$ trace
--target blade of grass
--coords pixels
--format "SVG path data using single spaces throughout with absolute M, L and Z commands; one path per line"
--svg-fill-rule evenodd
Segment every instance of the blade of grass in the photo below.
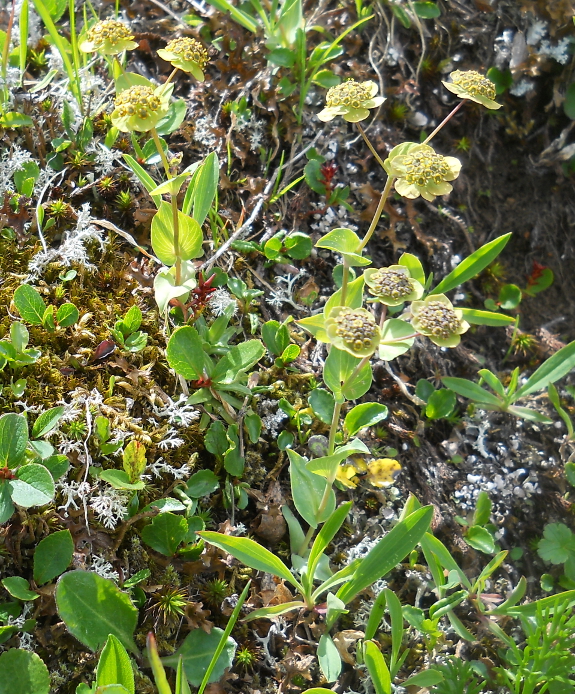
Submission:
M 19 50 L 20 85 L 22 85 L 24 73 L 26 66 L 29 16 L 29 4 L 28 0 L 23 0 L 20 15 L 20 32 L 19 39 L 20 43 Z
M 228 638 L 237 620 L 248 593 L 251 583 L 251 579 L 246 585 L 240 596 L 223 634 L 208 667 L 201 683 L 197 694 L 203 694 L 208 683 L 211 675 L 220 656 L 223 651 Z

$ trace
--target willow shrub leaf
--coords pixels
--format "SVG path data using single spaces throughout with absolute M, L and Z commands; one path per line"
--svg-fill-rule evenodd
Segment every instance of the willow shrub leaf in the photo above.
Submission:
M 124 470 L 110 469 L 102 471 L 99 478 L 107 482 L 115 489 L 142 490 L 146 484 L 141 480 L 135 482 L 131 482 L 130 477 Z
M 205 357 L 201 339 L 196 329 L 190 326 L 183 326 L 175 330 L 172 334 L 168 342 L 166 354 L 169 365 L 180 375 L 189 380 L 197 380 L 203 373 L 205 361 Z
M 25 578 L 18 576 L 13 576 L 2 579 L 1 583 L 8 593 L 13 597 L 19 600 L 26 601 L 36 600 L 40 594 L 30 590 L 29 582 Z
M 301 591 L 301 587 L 287 566 L 274 554 L 254 541 L 248 538 L 230 536 L 211 531 L 204 531 L 197 534 L 206 541 L 227 552 L 250 568 L 266 572 L 284 579 Z
M 29 285 L 23 284 L 16 289 L 13 299 L 15 306 L 23 320 L 33 325 L 42 325 L 43 321 L 43 317 L 46 309 L 46 305 L 42 297 L 36 289 Z
M 72 303 L 66 303 L 59 307 L 56 313 L 56 320 L 60 327 L 69 327 L 75 324 L 79 318 L 79 312 L 76 306 Z
M 438 294 L 445 293 L 459 286 L 468 280 L 474 277 L 487 267 L 503 250 L 513 234 L 509 233 L 499 237 L 484 245 L 465 259 L 434 288 L 432 294 Z
M 63 573 L 67 568 L 71 562 L 74 549 L 74 542 L 70 532 L 68 529 L 55 532 L 42 539 L 37 545 L 34 553 L 33 566 L 33 573 L 35 582 L 40 585 L 49 581 Z
M 160 514 L 154 518 L 151 523 L 143 528 L 141 535 L 143 541 L 155 550 L 166 556 L 173 556 L 175 553 L 179 544 L 183 541 L 186 536 L 188 531 L 188 527 L 186 519 L 182 516 L 178 516 L 169 512 L 165 512 Z
M 492 503 L 487 492 L 481 491 L 478 496 L 475 510 L 473 518 L 473 525 L 477 525 L 481 526 L 487 524 L 490 520 L 492 508 Z
M 239 375 L 247 371 L 259 361 L 264 355 L 266 350 L 261 341 L 254 339 L 239 344 L 231 348 L 217 364 L 212 374 L 212 379 L 215 383 L 222 384 L 229 384 L 236 380 Z
M 531 393 L 539 391 L 563 377 L 575 367 L 575 340 L 561 349 L 548 359 L 536 370 L 522 387 L 515 393 L 514 400 L 517 400 Z
M 0 480 L 0 525 L 6 522 L 11 517 L 15 510 L 14 504 L 11 499 L 11 484 L 6 480 Z
M 197 687 L 201 684 L 204 675 L 209 665 L 224 632 L 218 628 L 213 628 L 209 634 L 200 629 L 196 629 L 190 632 L 180 647 L 173 655 L 163 658 L 161 662 L 170 667 L 177 668 L 180 657 L 182 658 L 184 672 L 191 685 Z M 236 643 L 233 638 L 228 637 L 224 649 L 217 661 L 210 678 L 208 682 L 217 682 L 222 676 L 227 668 L 231 667 L 235 653 Z
M 49 694 L 50 688 L 50 675 L 46 666 L 39 656 L 32 652 L 23 649 L 11 648 L 0 655 L 0 694 Z
M 54 498 L 55 490 L 54 479 L 46 467 L 36 463 L 29 463 L 18 470 L 18 478 L 10 482 L 12 489 L 12 499 L 14 503 L 24 508 L 28 508 L 34 506 L 42 506 L 47 504 Z
M 323 513 L 319 514 L 320 503 L 328 483 L 325 479 L 307 469 L 306 460 L 294 451 L 288 449 L 287 453 L 290 461 L 290 476 L 292 496 L 296 509 L 305 521 L 313 528 L 317 528 L 318 524 L 324 522 L 333 512 L 335 508 L 335 493 L 331 490 L 328 503 Z
M 32 430 L 32 434 L 33 438 L 39 438 L 44 436 L 54 429 L 62 416 L 65 410 L 64 406 L 56 406 L 58 407 L 51 408 L 40 414 L 34 423 Z
M 91 650 L 95 652 L 105 644 L 110 634 L 115 635 L 126 648 L 136 654 L 139 652 L 133 639 L 133 634 L 137 624 L 138 612 L 127 594 L 123 592 L 110 580 L 88 571 L 76 570 L 60 576 L 56 589 L 56 604 L 59 615 L 72 635 Z
M 356 406 L 346 415 L 344 422 L 344 426 L 350 436 L 354 436 L 362 429 L 376 424 L 386 418 L 388 414 L 388 408 L 382 404 L 373 402 L 371 403 L 363 403 Z
M 129 656 L 121 642 L 112 633 L 108 638 L 100 656 L 98 663 L 96 675 L 96 687 L 102 687 L 107 685 L 116 684 L 121 685 L 131 694 L 135 694 L 135 687 L 134 676 Z
M 373 683 L 376 694 L 391 694 L 391 678 L 389 670 L 382 653 L 373 641 L 366 641 L 364 647 L 364 659 L 370 676 Z
M 335 682 L 338 678 L 342 669 L 341 657 L 337 648 L 333 640 L 330 635 L 323 633 L 319 640 L 317 652 L 320 668 L 327 682 Z
M 433 514 L 433 506 L 427 506 L 419 509 L 402 520 L 385 536 L 374 546 L 361 562 L 352 579 L 339 590 L 337 596 L 347 604 L 360 592 L 371 585 L 385 575 L 412 551 L 428 530 Z
M 28 427 L 27 420 L 22 415 L 13 413 L 8 413 L 0 416 L 0 467 L 5 467 L 14 468 L 21 464 L 24 460 L 26 448 L 28 441 Z

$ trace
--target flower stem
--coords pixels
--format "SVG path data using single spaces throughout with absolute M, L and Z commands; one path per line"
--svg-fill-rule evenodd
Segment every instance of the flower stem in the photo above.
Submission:
M 464 98 L 448 115 L 433 131 L 425 140 L 422 144 L 428 144 L 429 142 L 459 110 L 462 107 L 466 100 Z
M 175 76 L 176 74 L 179 70 L 176 66 L 170 74 L 163 86 L 165 87 L 166 86 L 170 83 Z
M 152 128 L 150 131 L 155 144 L 162 161 L 165 171 L 167 178 L 170 179 L 173 177 L 171 173 L 169 163 L 165 152 L 161 144 L 159 136 L 155 128 Z
M 335 435 L 337 431 L 339 422 L 339 418 L 341 410 L 343 403 L 335 403 L 329 435 L 328 446 L 328 455 L 332 455 L 334 451 L 335 447 Z
M 385 170 L 383 160 L 375 149 L 368 137 L 365 131 L 358 121 L 356 124 L 359 131 L 368 147 L 382 168 Z
M 357 251 L 358 255 L 364 249 L 373 234 L 381 216 L 386 202 L 396 177 L 389 176 L 387 180 L 375 213 L 369 228 L 364 238 Z
M 380 321 L 379 325 L 380 331 L 383 330 L 384 323 L 387 315 L 387 308 L 388 308 L 386 304 L 382 304 L 381 309 Z
M 342 280 L 340 301 L 339 306 L 345 306 L 348 285 L 349 279 L 349 266 L 348 262 L 346 258 L 344 258 L 343 265 Z

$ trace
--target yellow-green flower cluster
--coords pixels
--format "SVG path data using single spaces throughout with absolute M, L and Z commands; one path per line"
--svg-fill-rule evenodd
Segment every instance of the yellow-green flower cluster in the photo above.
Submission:
M 115 108 L 111 115 L 113 125 L 123 132 L 129 132 L 133 131 L 146 132 L 155 127 L 159 122 L 168 113 L 170 90 L 165 90 L 161 87 L 154 90 L 151 86 L 141 85 L 135 85 L 119 93 L 115 100 Z
M 157 52 L 159 56 L 180 70 L 191 73 L 197 80 L 203 81 L 205 76 L 203 71 L 209 60 L 209 55 L 207 49 L 198 41 L 192 38 L 186 37 L 180 37 L 169 42 L 164 49 L 159 49 Z
M 412 325 L 416 331 L 428 337 L 433 342 L 439 346 L 448 347 L 456 347 L 460 341 L 460 335 L 464 333 L 469 329 L 469 325 L 463 318 L 463 312 L 459 309 L 454 309 L 449 299 L 443 294 L 429 295 L 424 301 L 416 301 L 411 304 L 412 320 Z
M 123 23 L 112 19 L 99 21 L 92 27 L 88 30 L 86 38 L 79 46 L 82 51 L 87 53 L 94 52 L 98 52 L 105 55 L 115 55 L 127 50 L 131 50 L 137 47 L 138 45 L 130 31 Z
M 431 202 L 438 195 L 444 195 L 452 191 L 452 187 L 448 182 L 457 178 L 461 168 L 461 163 L 457 158 L 437 154 L 431 146 L 423 144 L 405 143 L 395 148 L 384 163 L 387 173 L 391 176 L 396 177 L 395 188 L 400 195 L 412 199 L 421 196 Z
M 325 323 L 326 332 L 334 347 L 346 351 L 356 357 L 370 356 L 378 346 L 380 339 L 380 332 L 373 316 L 370 312 L 362 308 L 354 309 L 347 307 L 336 307 L 331 312 Z
M 318 118 L 324 122 L 330 121 L 340 114 L 347 122 L 357 122 L 366 119 L 369 115 L 369 109 L 378 107 L 384 102 L 385 98 L 376 96 L 378 89 L 377 85 L 370 80 L 360 84 L 354 80 L 348 80 L 329 89 L 326 96 L 326 107 L 318 114 Z
M 399 265 L 394 265 L 389 267 L 377 269 L 371 268 L 366 270 L 364 274 L 365 281 L 371 294 L 380 302 L 388 306 L 397 306 L 404 302 L 418 300 L 423 295 L 424 289 L 422 285 L 416 280 L 411 277 L 409 271 L 406 267 Z
M 456 70 L 450 74 L 451 82 L 443 82 L 444 86 L 450 91 L 454 93 L 462 99 L 468 99 L 485 106 L 490 109 L 499 109 L 501 105 L 494 101 L 496 94 L 495 84 L 490 80 L 476 71 L 466 71 Z

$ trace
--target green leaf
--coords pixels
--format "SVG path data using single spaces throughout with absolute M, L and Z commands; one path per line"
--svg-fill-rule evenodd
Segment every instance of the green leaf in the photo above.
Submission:
M 362 561 L 351 580 L 339 590 L 337 596 L 347 604 L 360 592 L 388 573 L 394 567 L 412 550 L 426 533 L 433 515 L 433 506 L 426 506 L 417 510 L 402 520 L 372 548 Z
M 190 326 L 183 326 L 175 330 L 172 334 L 168 342 L 166 354 L 169 365 L 180 375 L 189 380 L 198 380 L 203 374 L 205 361 L 204 352 L 201 339 L 196 329 Z
M 328 89 L 341 83 L 341 78 L 332 71 L 328 69 L 322 69 L 315 73 L 312 82 L 324 88 L 324 89 Z
M 13 576 L 2 579 L 2 584 L 9 594 L 16 599 L 23 601 L 30 601 L 36 599 L 41 596 L 37 592 L 30 590 L 29 583 L 25 578 L 18 576 Z
M 509 69 L 502 71 L 495 67 L 491 67 L 486 74 L 487 78 L 495 84 L 497 95 L 501 94 L 513 85 L 513 75 Z
M 325 362 L 323 377 L 326 384 L 333 393 L 336 401 L 353 400 L 360 398 L 370 389 L 372 378 L 372 373 L 370 363 L 366 362 L 350 384 L 348 380 L 361 360 L 342 350 L 332 347 Z
M 468 280 L 476 276 L 492 262 L 503 250 L 511 237 L 511 232 L 499 237 L 484 245 L 464 260 L 435 287 L 431 294 L 438 294 L 445 293 L 459 286 Z
M 145 485 L 144 481 L 131 482 L 130 476 L 124 470 L 110 469 L 102 471 L 99 478 L 107 482 L 115 489 L 120 489 L 139 490 L 143 489 Z
M 88 571 L 77 570 L 64 574 L 58 581 L 56 591 L 56 602 L 58 613 L 72 635 L 91 650 L 95 652 L 104 645 L 110 634 L 115 635 L 126 648 L 136 654 L 138 650 L 133 640 L 133 633 L 137 623 L 138 613 L 127 594 L 123 592 L 110 580 Z
M 290 477 L 292 496 L 297 511 L 311 527 L 317 528 L 318 524 L 325 521 L 333 512 L 335 508 L 335 493 L 331 490 L 328 504 L 323 513 L 319 515 L 319 507 L 328 482 L 322 477 L 309 471 L 303 458 L 293 450 L 288 449 L 287 454 L 290 461 Z
M 156 188 L 156 183 L 140 164 L 130 155 L 124 153 L 123 157 L 130 168 L 132 170 L 148 193 Z M 159 208 L 162 201 L 161 195 L 151 195 L 152 198 L 157 208 Z
M 423 286 L 425 286 L 426 280 L 424 270 L 419 258 L 412 254 L 408 253 L 403 253 L 399 259 L 398 263 L 408 269 L 411 277 L 417 281 Z
M 505 310 L 513 310 L 520 304 L 522 297 L 521 289 L 517 285 L 511 284 L 505 284 L 501 289 L 499 293 L 498 300 L 501 307 Z
M 480 325 L 486 325 L 496 327 L 504 327 L 512 324 L 515 322 L 515 318 L 506 315 L 493 312 L 467 308 L 462 308 L 457 310 L 461 310 L 463 319 L 471 324 Z
M 216 153 L 212 152 L 206 158 L 203 163 L 199 168 L 196 180 L 194 186 L 194 196 L 192 217 L 201 225 L 205 221 L 213 202 L 216 194 L 219 181 L 219 163 Z
M 56 320 L 60 327 L 69 327 L 75 324 L 79 318 L 79 312 L 76 306 L 72 303 L 66 303 L 59 307 L 56 313 Z
M 317 654 L 321 671 L 327 682 L 335 682 L 338 678 L 342 669 L 341 657 L 335 644 L 329 634 L 323 633 L 320 638 L 318 645 Z
M 413 3 L 413 8 L 418 17 L 426 19 L 431 19 L 439 17 L 441 14 L 441 10 L 435 3 L 428 0 L 419 0 L 414 2 Z
M 425 411 L 426 416 L 430 419 L 436 420 L 448 417 L 453 413 L 456 405 L 456 395 L 451 389 L 441 389 L 433 392 L 429 397 Z
M 62 416 L 65 410 L 64 406 L 58 406 L 49 409 L 39 415 L 34 424 L 32 430 L 32 437 L 36 439 L 44 436 L 54 429 Z
M 204 531 L 197 534 L 206 541 L 227 552 L 247 566 L 257 570 L 263 571 L 282 578 L 301 590 L 300 586 L 287 566 L 275 555 L 268 550 L 249 538 L 230 536 L 210 531 Z
M 335 401 L 331 392 L 321 388 L 315 388 L 310 394 L 308 398 L 308 402 L 315 416 L 322 422 L 327 424 L 331 424 L 335 405 Z
M 569 85 L 566 91 L 564 105 L 563 104 L 564 111 L 568 118 L 575 121 L 575 81 Z
M 11 481 L 12 491 L 12 499 L 14 503 L 25 508 L 33 506 L 43 506 L 50 502 L 54 497 L 55 493 L 55 489 L 53 477 L 45 466 L 34 463 L 30 463 L 21 467 L 18 472 L 18 479 Z
M 557 609 L 564 609 L 571 608 L 575 603 L 575 590 L 569 590 L 556 595 L 550 596 L 525 604 L 508 608 L 507 613 L 510 617 L 533 618 L 537 616 L 539 610 L 544 611 L 548 611 L 552 613 Z
M 346 415 L 344 422 L 344 427 L 350 436 L 354 436 L 362 429 L 376 424 L 386 418 L 388 414 L 388 408 L 384 405 L 373 402 L 371 403 L 363 403 L 356 406 Z
M 448 388 L 460 395 L 476 402 L 486 404 L 498 409 L 502 408 L 503 401 L 495 395 L 486 390 L 473 382 L 466 379 L 451 377 L 443 377 L 441 380 Z
M 188 529 L 188 525 L 184 517 L 175 515 L 169 512 L 159 514 L 154 518 L 150 524 L 144 527 L 141 533 L 142 540 L 156 551 L 167 556 L 174 556 L 179 545 L 187 535 Z
M 166 202 L 162 201 L 158 210 L 152 219 L 151 232 L 151 239 L 154 252 L 163 264 L 170 266 L 174 266 L 178 257 L 182 260 L 189 260 L 203 255 L 203 236 L 201 228 L 196 220 L 178 211 L 179 241 L 179 255 L 176 254 L 173 211 L 171 205 Z
M 414 344 L 415 337 L 408 337 L 414 335 L 414 328 L 408 323 L 400 319 L 392 318 L 385 321 L 381 335 L 381 339 L 378 353 L 381 360 L 390 361 L 403 354 L 409 350 Z M 400 338 L 409 338 L 401 341 Z
M 362 257 L 358 251 L 361 245 L 361 241 L 355 232 L 346 228 L 337 228 L 320 238 L 316 243 L 316 247 L 328 249 L 333 251 L 342 255 L 347 259 L 350 266 L 360 266 L 372 264 L 370 260 Z
M 341 527 L 351 508 L 353 502 L 346 502 L 336 509 L 326 521 L 319 532 L 314 541 L 308 558 L 307 569 L 308 580 L 311 580 L 315 575 L 315 570 L 322 555 Z
M 492 507 L 492 503 L 486 491 L 480 491 L 477 499 L 476 506 L 473 518 L 473 525 L 477 525 L 482 526 L 488 523 L 490 519 Z
M 137 305 L 132 305 L 122 320 L 122 328 L 125 337 L 126 337 L 135 332 L 140 328 L 142 321 L 142 313 L 140 309 Z
M 212 382 L 220 384 L 230 384 L 235 381 L 240 374 L 248 370 L 253 366 L 264 356 L 266 351 L 264 346 L 261 341 L 253 339 L 239 344 L 232 347 L 218 363 L 215 368 L 212 374 Z
M 575 555 L 575 536 L 571 530 L 563 523 L 552 523 L 546 525 L 543 532 L 543 538 L 538 542 L 537 552 L 542 559 L 553 564 L 562 564 L 566 562 L 569 557 Z
M 283 614 L 295 610 L 299 610 L 305 607 L 305 603 L 300 601 L 291 601 L 273 606 L 258 609 L 251 612 L 247 616 L 243 618 L 242 622 L 247 622 L 262 618 L 269 618 Z
M 319 314 L 311 316 L 296 321 L 297 325 L 301 327 L 321 342 L 328 343 L 329 339 L 325 330 L 325 318 L 323 314 Z
M 0 655 L 0 694 L 50 694 L 50 675 L 46 666 L 39 656 L 27 650 L 11 648 Z
M 358 308 L 362 307 L 363 301 L 363 291 L 365 282 L 362 274 L 348 284 L 345 302 L 345 306 L 352 308 Z M 323 316 L 327 318 L 332 309 L 340 305 L 341 299 L 341 289 L 338 289 L 327 301 L 324 307 Z M 299 325 L 304 321 L 298 321 Z M 317 335 L 317 339 L 321 339 Z
M 335 479 L 338 465 L 349 456 L 357 453 L 370 455 L 370 452 L 366 445 L 360 440 L 356 438 L 339 448 L 331 455 L 313 459 L 305 465 L 307 469 L 315 474 L 323 476 L 332 481 Z
M 24 114 L 17 112 L 11 111 L 3 113 L 0 117 L 0 124 L 5 128 L 15 128 L 25 126 L 33 126 L 34 122 L 32 118 Z
M 531 393 L 539 391 L 563 377 L 575 367 L 575 340 L 561 349 L 543 363 L 531 376 L 528 380 L 515 394 L 514 400 L 518 400 L 523 397 Z
M 470 527 L 465 535 L 466 542 L 475 549 L 487 554 L 492 554 L 496 551 L 495 544 L 492 534 L 486 529 L 477 525 L 475 525 Z
M 4 467 L 15 468 L 23 462 L 28 441 L 28 426 L 26 418 L 20 414 L 10 413 L 0 415 L 0 467 Z
M 530 408 L 517 406 L 516 405 L 507 407 L 507 412 L 514 415 L 528 420 L 537 422 L 545 424 L 551 424 L 554 422 L 550 418 Z
M 172 655 L 162 659 L 163 663 L 170 667 L 177 668 L 180 657 L 181 657 L 185 674 L 191 685 L 195 687 L 199 686 L 208 667 L 224 632 L 218 628 L 213 628 L 209 634 L 201 629 L 196 629 L 190 632 L 178 650 Z M 226 669 L 232 666 L 236 647 L 236 643 L 233 638 L 228 637 L 223 651 L 217 661 L 208 682 L 216 682 L 221 679 Z
M 366 641 L 364 645 L 364 660 L 373 683 L 376 694 L 391 694 L 391 676 L 388 667 L 380 650 L 373 641 Z
M 22 319 L 33 325 L 42 325 L 44 313 L 46 309 L 46 305 L 38 291 L 28 284 L 22 284 L 16 290 L 13 299 L 15 305 Z
M 165 136 L 170 134 L 178 129 L 184 120 L 187 112 L 187 102 L 183 99 L 178 99 L 170 104 L 168 114 L 157 124 L 156 131 L 159 136 Z
M 188 481 L 184 491 L 190 497 L 195 499 L 206 496 L 218 490 L 219 488 L 219 482 L 218 478 L 212 470 L 200 470 L 192 475 Z
M 291 68 L 295 64 L 296 56 L 293 50 L 286 48 L 278 48 L 273 50 L 266 56 L 269 61 L 274 64 L 283 67 Z
M 12 503 L 11 496 L 11 484 L 6 480 L 0 480 L 0 525 L 4 523 L 11 518 L 15 510 L 14 504 Z
M 404 681 L 402 686 L 408 686 L 429 687 L 444 681 L 444 677 L 442 673 L 433 669 L 428 669 L 416 674 Z
M 102 687 L 107 685 L 116 684 L 121 685 L 131 694 L 135 694 L 135 688 L 134 675 L 129 656 L 124 647 L 117 637 L 112 634 L 110 634 L 100 656 L 96 673 L 96 687 Z
M 66 529 L 52 533 L 40 541 L 36 547 L 34 554 L 33 567 L 33 573 L 35 582 L 39 585 L 46 583 L 64 572 L 68 567 L 72 559 L 74 548 L 74 542 L 71 533 Z
M 221 458 L 229 448 L 229 442 L 227 438 L 225 426 L 221 420 L 214 420 L 206 432 L 204 441 L 207 450 L 211 453 Z

